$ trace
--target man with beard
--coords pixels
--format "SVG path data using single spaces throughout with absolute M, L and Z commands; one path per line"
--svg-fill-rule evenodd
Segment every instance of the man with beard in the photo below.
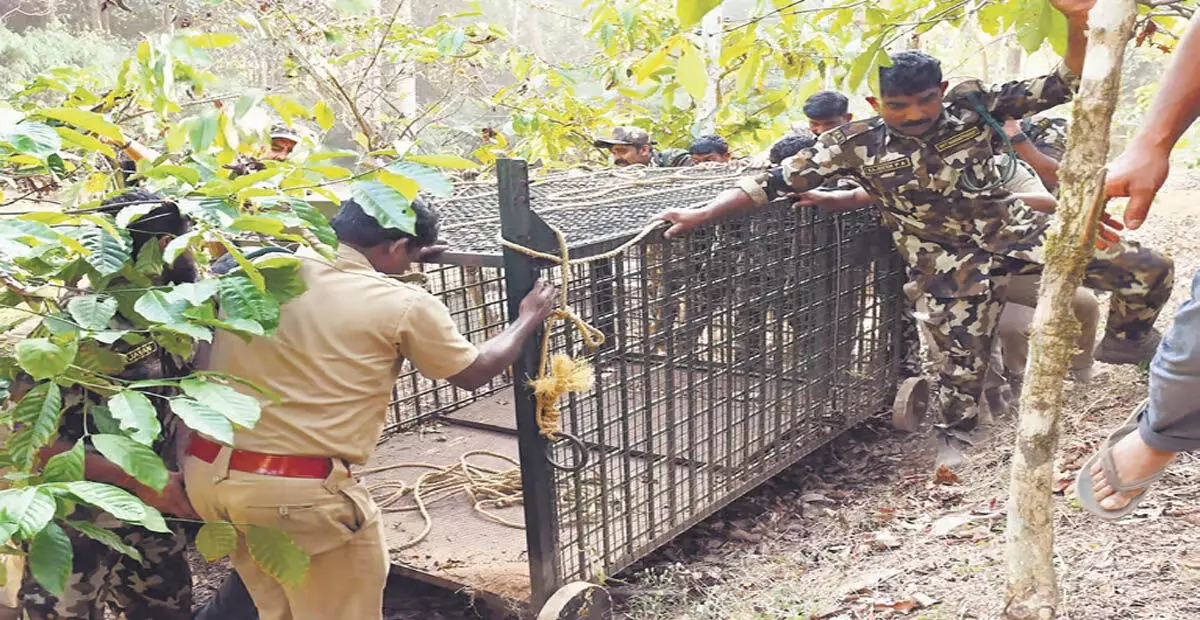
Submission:
M 159 533 L 122 522 L 95 508 L 77 507 L 70 520 L 111 530 L 121 541 L 137 550 L 144 559 L 141 563 L 71 528 L 67 528 L 74 554 L 72 572 L 66 591 L 60 596 L 49 594 L 27 571 L 19 599 L 26 620 L 89 619 L 104 618 L 106 610 L 130 620 L 185 620 L 191 618 L 192 597 L 190 569 L 184 551 L 188 539 L 176 525 L 170 533 Z M 170 471 L 166 485 L 160 493 L 134 479 L 116 464 L 106 459 L 90 445 L 90 436 L 106 432 L 120 434 L 116 420 L 102 407 L 105 397 L 79 384 L 63 389 L 63 412 L 56 441 L 40 453 L 42 462 L 83 442 L 86 479 L 122 487 L 166 515 L 197 519 L 185 493 L 173 439 L 182 424 L 172 413 L 166 399 L 174 394 L 172 388 L 150 388 L 162 433 L 153 446 Z M 114 342 L 107 349 L 124 357 L 125 368 L 111 372 L 118 378 L 130 381 L 180 378 L 191 373 L 190 361 L 170 352 L 146 337 L 135 343 L 135 331 L 147 324 L 131 307 L 144 288 L 117 282 L 106 291 L 118 300 L 118 309 L 109 326 L 113 330 L 131 331 L 131 335 Z M 157 251 L 190 228 L 176 205 L 145 191 L 133 190 L 104 202 L 102 210 L 114 213 L 129 204 L 158 204 L 151 211 L 128 225 L 134 256 L 144 251 Z M 171 265 L 149 278 L 154 286 L 196 282 L 197 268 L 190 254 L 184 253 Z M 130 289 L 130 295 L 122 295 L 122 288 Z
M 680 149 L 669 149 L 665 151 L 659 151 L 654 148 L 654 143 L 645 130 L 635 127 L 622 126 L 614 128 L 609 137 L 597 139 L 592 144 L 597 148 L 609 151 L 613 158 L 612 164 L 619 167 L 634 165 L 642 165 L 648 167 L 679 167 L 693 165 L 692 157 L 687 151 Z

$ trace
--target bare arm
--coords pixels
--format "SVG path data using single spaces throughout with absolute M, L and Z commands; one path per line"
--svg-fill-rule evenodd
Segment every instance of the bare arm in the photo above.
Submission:
M 1059 163 L 1052 158 L 1043 153 L 1028 139 L 1014 144 L 1014 149 L 1020 158 L 1031 166 L 1043 184 L 1050 187 L 1056 187 L 1058 183 L 1058 175 Z
M 1200 72 L 1197 68 L 1200 59 L 1200 14 L 1191 20 L 1188 28 L 1175 52 L 1171 66 L 1159 82 L 1161 86 L 1143 120 L 1143 124 L 1122 155 L 1108 167 L 1106 192 L 1109 197 L 1130 197 L 1124 216 L 1125 226 L 1135 230 L 1143 223 L 1154 198 L 1169 174 L 1169 160 L 1170 152 L 1182 135 L 1200 114 Z
M 451 384 L 463 389 L 473 390 L 485 385 L 511 365 L 520 353 L 526 340 L 532 336 L 554 308 L 555 287 L 542 281 L 538 281 L 531 292 L 522 300 L 517 319 L 512 323 L 499 335 L 489 340 L 479 347 L 478 354 L 474 362 L 465 369 L 447 378 Z
M 170 472 L 166 486 L 159 492 L 139 482 L 118 466 L 99 454 L 88 450 L 85 454 L 84 468 L 86 480 L 104 483 L 122 488 L 139 497 L 142 501 L 164 513 L 195 520 L 199 518 L 187 498 L 183 487 L 181 474 L 177 472 Z M 51 457 L 70 450 L 74 445 L 70 442 L 60 439 L 39 452 L 39 460 L 42 465 Z
M 852 190 L 815 190 L 797 194 L 794 206 L 814 206 L 826 211 L 839 212 L 845 212 L 857 210 L 872 205 L 872 200 L 868 192 L 860 187 Z
M 1094 4 L 1094 0 L 1052 0 L 1052 4 L 1068 19 L 1068 39 L 1067 48 L 1064 58 L 1064 65 L 1075 75 L 1081 75 L 1083 68 L 1087 45 L 1087 27 L 1088 13 Z
M 1031 192 L 1027 193 L 1014 193 L 1013 196 L 1020 200 L 1033 209 L 1040 212 L 1051 214 L 1055 212 L 1057 205 L 1057 201 L 1054 196 L 1046 192 Z
M 732 188 L 722 192 L 703 208 L 697 209 L 671 209 L 658 217 L 671 225 L 664 234 L 667 238 L 673 238 L 697 227 L 742 211 L 748 211 L 759 205 L 750 194 L 739 188 Z

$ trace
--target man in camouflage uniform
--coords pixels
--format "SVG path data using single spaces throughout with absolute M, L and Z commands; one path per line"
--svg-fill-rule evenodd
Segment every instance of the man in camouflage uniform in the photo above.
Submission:
M 1025 117 L 1068 101 L 1077 85 L 1086 46 L 1085 28 L 1090 4 L 1085 0 L 1051 0 L 1069 19 L 1069 43 L 1064 65 L 1049 75 L 987 89 L 977 82 L 964 83 L 946 96 L 939 61 L 919 51 L 905 51 L 892 56 L 893 65 L 880 69 L 881 100 L 870 99 L 881 117 L 857 121 L 824 134 L 814 148 L 806 149 L 768 173 L 745 179 L 701 210 L 670 210 L 661 216 L 672 224 L 668 237 L 739 211 L 762 205 L 786 193 L 814 190 L 834 176 L 851 176 L 880 203 L 895 244 L 908 265 L 910 281 L 919 289 L 918 316 L 929 328 L 936 346 L 949 358 L 941 372 L 941 406 L 946 426 L 973 429 L 1001 299 L 994 293 L 992 278 L 1041 273 L 1050 217 L 1010 197 L 994 160 L 993 137 L 1005 120 Z M 1086 268 L 1085 284 L 1114 293 L 1105 336 L 1095 355 L 1099 361 L 1136 364 L 1152 356 L 1160 336 L 1152 327 L 1173 285 L 1173 264 L 1168 258 L 1128 241 L 1098 252 Z
M 655 142 L 651 140 L 647 132 L 637 127 L 621 126 L 613 129 L 609 137 L 594 140 L 593 145 L 597 148 L 610 152 L 613 157 L 613 165 L 620 167 L 639 165 L 650 167 L 675 167 L 688 166 L 694 163 L 689 153 L 681 149 L 669 149 L 661 152 L 654 148 Z
M 67 527 L 73 549 L 73 571 L 65 593 L 59 598 L 44 590 L 27 571 L 20 593 L 20 607 L 27 620 L 104 620 L 107 611 L 129 620 L 183 620 L 191 618 L 192 596 L 190 567 L 183 553 L 188 539 L 178 527 L 170 534 L 152 532 L 139 526 L 129 525 L 93 508 L 78 507 L 70 518 L 110 530 L 144 557 L 141 563 Z M 177 420 L 168 407 L 169 388 L 151 388 L 159 397 L 153 398 L 162 431 L 154 447 L 171 471 L 167 484 L 160 494 L 131 477 L 88 445 L 87 434 L 121 432 L 116 422 L 103 406 L 104 397 L 78 385 L 63 390 L 63 412 L 57 441 L 40 455 L 45 458 L 70 449 L 79 439 L 85 441 L 87 479 L 122 487 L 165 514 L 197 519 L 187 499 L 178 469 L 174 441 Z M 181 377 L 190 373 L 189 362 L 143 337 L 135 342 L 128 336 L 111 344 L 110 350 L 124 357 L 124 369 L 112 369 L 112 374 L 128 381 Z M 164 245 L 189 229 L 177 206 L 166 202 L 128 225 L 135 254 L 150 243 Z M 187 253 L 151 281 L 155 285 L 196 281 L 198 271 Z M 135 330 L 145 325 L 131 308 L 141 291 L 126 299 L 117 291 L 118 311 L 109 327 L 118 330 Z M 143 191 L 130 191 L 103 204 L 115 212 L 124 204 L 152 202 L 160 198 Z

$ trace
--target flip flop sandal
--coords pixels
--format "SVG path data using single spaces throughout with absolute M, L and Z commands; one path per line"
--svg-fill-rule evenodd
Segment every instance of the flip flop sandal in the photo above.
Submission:
M 1129 434 L 1137 431 L 1139 417 L 1148 408 L 1148 399 L 1137 406 L 1124 425 L 1112 432 L 1099 449 L 1084 465 L 1079 471 L 1076 481 L 1076 492 L 1081 505 L 1090 512 L 1102 519 L 1109 520 L 1118 520 L 1132 513 L 1144 497 L 1150 486 L 1164 475 L 1165 469 L 1141 479 L 1127 482 L 1120 480 L 1116 473 L 1117 469 L 1111 455 L 1111 449 L 1116 443 Z M 1102 472 L 1110 488 L 1119 493 L 1139 491 L 1126 506 L 1116 510 L 1103 509 L 1093 489 L 1094 479 L 1092 471 L 1097 461 L 1102 462 Z

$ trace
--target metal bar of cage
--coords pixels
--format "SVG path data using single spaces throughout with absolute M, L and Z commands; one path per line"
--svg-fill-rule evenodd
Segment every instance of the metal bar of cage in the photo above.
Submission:
M 595 390 L 563 398 L 563 429 L 579 438 L 589 452 L 590 462 L 582 471 L 559 471 L 547 464 L 547 449 L 562 462 L 573 457 L 540 436 L 529 379 L 541 363 L 540 336 L 527 343 L 511 374 L 472 394 L 405 373 L 396 384 L 389 429 L 415 428 L 429 420 L 516 437 L 522 477 L 529 604 L 536 611 L 556 589 L 571 581 L 597 581 L 624 569 L 871 414 L 887 408 L 897 376 L 903 268 L 870 210 L 836 215 L 777 204 L 675 241 L 652 234 L 620 256 L 570 267 L 570 282 L 561 282 L 557 267 L 512 250 L 459 252 L 442 256 L 438 264 L 425 266 L 430 289 L 446 302 L 459 325 L 477 345 L 503 328 L 503 319 L 487 312 L 506 306 L 508 319 L 515 319 L 521 299 L 539 276 L 566 286 L 570 306 L 609 337 L 599 351 L 583 351 L 573 327 L 559 324 L 551 333 L 551 352 L 588 358 L 597 370 Z M 498 165 L 499 233 L 512 242 L 553 255 L 559 252 L 553 236 L 536 207 L 524 161 L 502 160 Z M 572 259 L 594 256 L 623 244 L 634 231 L 595 235 L 569 247 Z M 501 397 L 511 385 L 512 401 Z

